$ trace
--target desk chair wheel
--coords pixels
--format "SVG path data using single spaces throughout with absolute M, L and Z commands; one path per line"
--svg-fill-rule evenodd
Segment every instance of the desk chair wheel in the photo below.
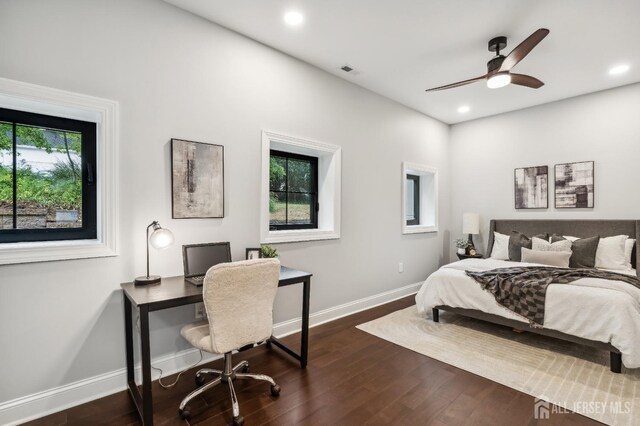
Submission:
M 242 416 L 238 416 L 233 418 L 233 425 L 236 426 L 240 426 L 244 425 L 244 419 Z
M 203 385 L 205 381 L 205 377 L 202 375 L 196 374 L 195 379 L 195 383 L 197 387 L 201 386 Z
M 271 340 L 267 340 L 266 343 L 267 348 L 271 349 L 270 348 L 272 347 L 272 343 Z
M 281 389 L 279 385 L 272 385 L 270 388 L 271 394 L 276 397 L 280 395 Z
M 241 372 L 246 374 L 250 372 L 250 368 L 249 365 L 245 365 L 242 369 Z
M 184 420 L 189 420 L 191 417 L 190 408 L 189 406 L 185 406 L 185 408 L 181 410 L 179 410 L 180 417 Z

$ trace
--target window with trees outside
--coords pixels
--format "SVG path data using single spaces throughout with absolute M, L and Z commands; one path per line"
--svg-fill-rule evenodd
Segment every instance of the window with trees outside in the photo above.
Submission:
M 97 234 L 95 169 L 96 159 L 96 123 L 0 108 L 0 243 L 63 240 L 95 239 Z
M 269 226 L 271 230 L 296 229 L 311 229 L 318 228 L 318 159 L 314 157 L 279 151 L 270 150 L 269 187 L 269 210 L 270 216 Z

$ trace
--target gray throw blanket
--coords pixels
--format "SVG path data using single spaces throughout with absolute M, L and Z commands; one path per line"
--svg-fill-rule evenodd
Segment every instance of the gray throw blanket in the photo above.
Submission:
M 467 275 L 479 283 L 484 290 L 492 294 L 497 302 L 508 309 L 528 319 L 531 327 L 541 328 L 544 323 L 546 292 L 549 284 L 567 284 L 582 278 L 594 278 L 623 281 L 640 289 L 640 281 L 637 277 L 595 269 L 570 269 L 533 266 L 535 267 L 517 267 L 501 268 L 480 272 L 464 271 Z

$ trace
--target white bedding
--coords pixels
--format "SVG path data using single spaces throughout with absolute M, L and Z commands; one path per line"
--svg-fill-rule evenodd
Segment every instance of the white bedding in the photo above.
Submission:
M 584 278 L 569 284 L 551 284 L 547 290 L 544 327 L 590 340 L 610 343 L 621 351 L 624 365 L 628 368 L 640 368 L 640 290 L 632 285 L 624 282 L 589 278 Z M 464 259 L 444 266 L 430 276 L 424 283 L 416 296 L 416 301 L 419 312 L 424 315 L 430 314 L 432 308 L 439 305 L 478 310 L 488 313 L 523 322 L 523 329 L 528 329 L 528 321 L 497 303 L 491 294 L 482 290 L 479 284 L 465 274 L 464 270 L 483 271 L 503 267 L 526 266 L 536 266 L 535 264 L 488 259 Z M 635 274 L 635 270 L 630 270 L 622 273 Z

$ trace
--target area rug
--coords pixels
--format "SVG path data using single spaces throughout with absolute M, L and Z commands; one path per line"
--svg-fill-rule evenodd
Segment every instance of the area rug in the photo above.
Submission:
M 640 369 L 631 370 L 623 368 L 622 374 L 615 374 L 609 371 L 609 354 L 580 345 L 528 333 L 515 333 L 512 329 L 442 311 L 439 324 L 420 316 L 415 305 L 358 326 L 359 329 L 383 339 L 538 398 L 535 408 L 539 417 L 567 410 L 574 411 L 609 425 L 640 425 Z M 550 407 L 547 402 L 557 405 Z

